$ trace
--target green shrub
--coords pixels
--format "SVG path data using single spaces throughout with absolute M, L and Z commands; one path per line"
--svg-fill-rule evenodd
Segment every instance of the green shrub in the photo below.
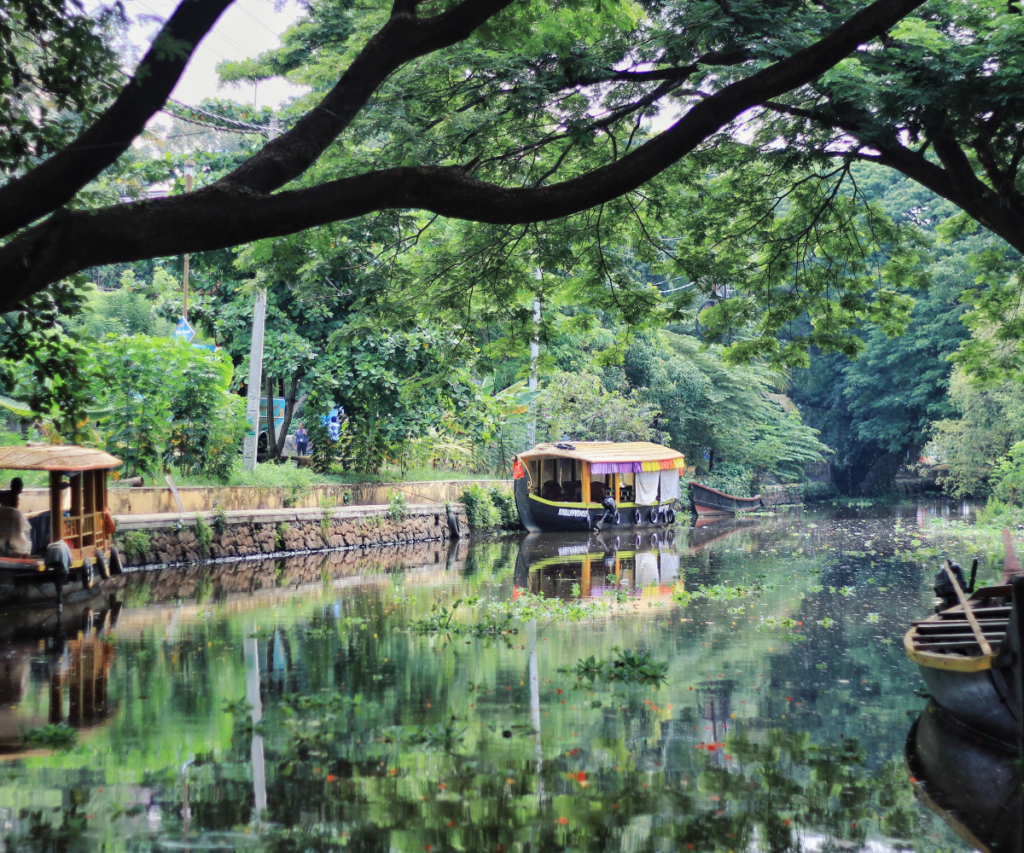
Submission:
M 301 504 L 308 490 L 308 486 L 298 485 L 292 485 L 288 495 L 282 499 L 282 506 L 286 508 L 293 508 Z
M 492 502 L 491 495 L 484 487 L 475 484 L 466 488 L 460 496 L 459 500 L 465 505 L 470 529 L 488 529 L 496 527 L 501 523 L 501 514 Z
M 987 502 L 984 508 L 978 513 L 977 520 L 978 525 L 998 528 L 1007 527 L 1016 528 L 1024 526 L 1024 510 L 1003 501 L 993 496 Z
M 129 531 L 120 535 L 122 545 L 122 549 L 127 556 L 134 556 L 143 557 L 151 550 L 151 539 L 146 533 L 139 531 Z
M 213 541 L 213 530 L 209 524 L 205 521 L 201 515 L 197 515 L 194 530 L 196 541 L 203 553 L 209 555 Z
M 407 510 L 407 504 L 404 496 L 399 490 L 391 490 L 389 494 L 389 509 L 388 514 L 391 519 L 396 522 L 401 522 L 405 517 Z
M 803 484 L 803 500 L 808 503 L 832 499 L 838 495 L 838 491 L 834 484 L 829 482 L 807 482 Z
M 1024 501 L 1024 442 L 1018 442 L 1009 448 L 1005 456 L 995 464 L 990 477 L 993 497 L 1004 504 L 1015 506 L 1020 506 Z
M 276 547 L 278 551 L 285 550 L 286 536 L 291 526 L 286 522 L 281 522 L 277 523 L 276 530 L 275 548 Z
M 515 500 L 514 494 L 510 491 L 495 486 L 490 489 L 490 496 L 491 502 L 499 516 L 501 528 L 507 530 L 521 530 L 522 526 Z
M 214 511 L 214 518 L 212 524 L 213 529 L 218 535 L 222 535 L 226 531 L 228 519 L 227 513 L 218 501 L 215 506 Z
M 34 748 L 45 748 L 63 751 L 71 750 L 77 745 L 78 735 L 77 731 L 66 723 L 58 723 L 39 726 L 24 733 L 22 738 L 26 746 Z
M 713 473 L 701 473 L 694 479 L 701 484 L 728 494 L 740 497 L 753 496 L 757 490 L 754 485 L 752 470 L 736 463 L 717 462 Z
M 320 535 L 325 545 L 328 545 L 330 541 L 330 525 L 331 527 L 333 513 L 331 508 L 328 506 L 323 509 L 323 515 L 320 522 Z M 322 505 L 325 501 L 321 501 Z
M 309 445 L 310 468 L 317 474 L 330 474 L 336 459 L 343 454 L 350 443 L 348 420 L 344 421 L 339 425 L 339 440 L 332 441 L 326 424 L 321 421 L 330 409 L 330 405 L 322 401 L 315 391 L 307 401 L 305 416 Z

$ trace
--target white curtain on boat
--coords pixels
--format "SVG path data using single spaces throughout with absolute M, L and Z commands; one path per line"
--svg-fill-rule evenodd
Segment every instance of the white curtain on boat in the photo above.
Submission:
M 652 505 L 657 504 L 657 496 L 660 479 L 660 471 L 652 472 L 640 472 L 635 475 L 636 504 L 640 505 Z
M 660 498 L 662 502 L 667 502 L 678 499 L 680 495 L 680 474 L 679 469 L 674 468 L 660 471 Z
M 649 584 L 656 584 L 659 582 L 658 563 L 657 555 L 649 552 L 635 554 L 635 586 L 642 587 Z

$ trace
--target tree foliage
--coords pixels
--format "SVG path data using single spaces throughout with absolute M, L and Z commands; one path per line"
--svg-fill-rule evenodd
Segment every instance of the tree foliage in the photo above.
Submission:
M 180 4 L 118 97 L 71 145 L 0 188 L 0 233 L 12 239 L 0 249 L 0 272 L 10 284 L 0 307 L 8 307 L 71 273 L 97 264 L 224 247 L 379 211 L 417 208 L 472 221 L 513 224 L 562 218 L 628 196 L 635 206 L 645 199 L 636 190 L 670 168 L 747 110 L 809 83 L 909 14 L 923 0 L 881 0 L 864 8 L 851 1 L 825 7 L 788 6 L 781 19 L 746 2 L 731 10 L 701 2 L 637 5 L 621 0 L 594 8 L 574 2 L 475 0 L 444 4 L 440 12 L 400 0 L 389 9 L 322 5 L 272 56 L 225 74 L 258 75 L 286 72 L 311 83 L 314 91 L 296 109 L 283 133 L 225 177 L 189 195 L 145 202 L 145 216 L 119 205 L 53 214 L 124 154 L 172 89 L 199 40 L 231 0 Z M 670 128 L 646 138 L 641 120 L 662 108 L 680 115 Z M 339 169 L 324 169 L 325 159 L 340 153 Z M 345 133 L 345 147 L 333 145 Z
M 105 423 L 107 449 L 125 462 L 124 475 L 155 474 L 162 469 L 176 468 L 183 474 L 206 474 L 223 478 L 236 460 L 246 426 L 243 399 L 228 392 L 233 372 L 231 364 L 222 354 L 191 347 L 172 338 L 120 337 L 111 335 L 104 339 L 93 353 L 102 383 L 100 394 L 112 411 Z

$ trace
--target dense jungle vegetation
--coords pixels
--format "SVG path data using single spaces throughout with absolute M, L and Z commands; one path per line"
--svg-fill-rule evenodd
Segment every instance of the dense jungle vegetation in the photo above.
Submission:
M 16 279 L 32 293 L 5 315 L 0 368 L 11 422 L 32 423 L 49 438 L 102 444 L 126 460 L 126 474 L 175 469 L 185 477 L 236 480 L 252 306 L 257 289 L 269 298 L 263 391 L 287 398 L 286 430 L 304 420 L 321 448 L 328 446 L 320 416 L 340 405 L 348 415 L 338 444 L 314 458 L 320 474 L 504 473 L 535 420 L 537 439 L 650 439 L 680 448 L 708 482 L 741 493 L 765 483 L 801 481 L 827 463 L 841 492 L 885 491 L 899 465 L 938 462 L 949 494 L 988 494 L 1015 503 L 1024 481 L 1024 400 L 1021 395 L 1020 230 L 1024 103 L 1016 81 L 1024 59 L 1020 11 L 1012 4 L 910 4 L 879 44 L 777 92 L 763 91 L 758 110 L 733 124 L 730 116 L 642 184 L 555 216 L 543 208 L 509 218 L 411 200 L 326 217 L 312 228 L 286 223 L 221 244 L 182 236 L 181 250 L 192 248 L 189 317 L 216 352 L 175 344 L 170 335 L 181 308 L 182 257 L 156 238 L 130 259 L 94 266 L 92 249 L 76 243 L 81 271 L 54 283 Z M 594 176 L 595 185 L 687 124 L 698 109 L 775 69 L 804 63 L 859 6 L 813 11 L 781 3 L 771 15 L 761 4 L 619 3 L 593 9 L 559 3 L 559 17 L 528 4 L 490 10 L 476 33 L 389 72 L 339 142 L 332 137 L 288 187 L 327 210 L 326 196 L 301 194 L 371 174 L 460 161 L 479 184 L 480 211 L 497 184 L 532 191 Z M 219 68 L 224 83 L 283 76 L 309 90 L 275 112 L 223 99 L 172 110 L 172 120 L 138 139 L 71 193 L 71 207 L 111 223 L 111 242 L 146 240 L 118 224 L 177 209 L 144 197 L 153 185 L 168 185 L 171 202 L 185 204 L 184 161 L 197 161 L 197 199 L 265 169 L 269 150 L 285 152 L 338 86 L 338 67 L 356 66 L 400 13 L 317 0 L 268 54 Z M 110 115 L 122 22 L 115 8 L 90 19 L 35 0 L 23 0 L 26 16 L 0 35 L 39 74 L 10 77 L 0 207 L 29 183 L 51 180 L 55 162 Z M 48 65 L 23 36 L 33 29 L 65 33 L 63 61 Z M 0 269 L 44 234 L 12 219 Z M 528 346 L 536 335 L 542 355 L 532 366 Z M 541 387 L 527 388 L 533 366 Z

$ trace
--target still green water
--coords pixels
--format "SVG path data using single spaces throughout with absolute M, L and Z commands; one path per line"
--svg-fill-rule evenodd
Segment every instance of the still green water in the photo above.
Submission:
M 113 597 L 67 608 L 62 618 L 24 613 L 1 620 L 0 739 L 0 838 L 9 850 L 124 851 L 179 850 L 539 851 L 968 850 L 913 794 L 903 757 L 908 731 L 925 704 L 916 668 L 903 656 L 902 637 L 910 621 L 929 614 L 935 559 L 920 531 L 962 507 L 904 504 L 824 507 L 691 529 L 678 524 L 673 541 L 605 541 L 544 537 L 366 553 L 133 574 Z M 74 725 L 79 737 L 71 750 L 24 749 L 23 733 L 58 720 Z M 648 654 L 647 678 L 634 667 L 613 665 L 627 653 Z M 564 670 L 593 655 L 595 667 L 580 677 Z M 982 582 L 998 572 L 982 557 Z

